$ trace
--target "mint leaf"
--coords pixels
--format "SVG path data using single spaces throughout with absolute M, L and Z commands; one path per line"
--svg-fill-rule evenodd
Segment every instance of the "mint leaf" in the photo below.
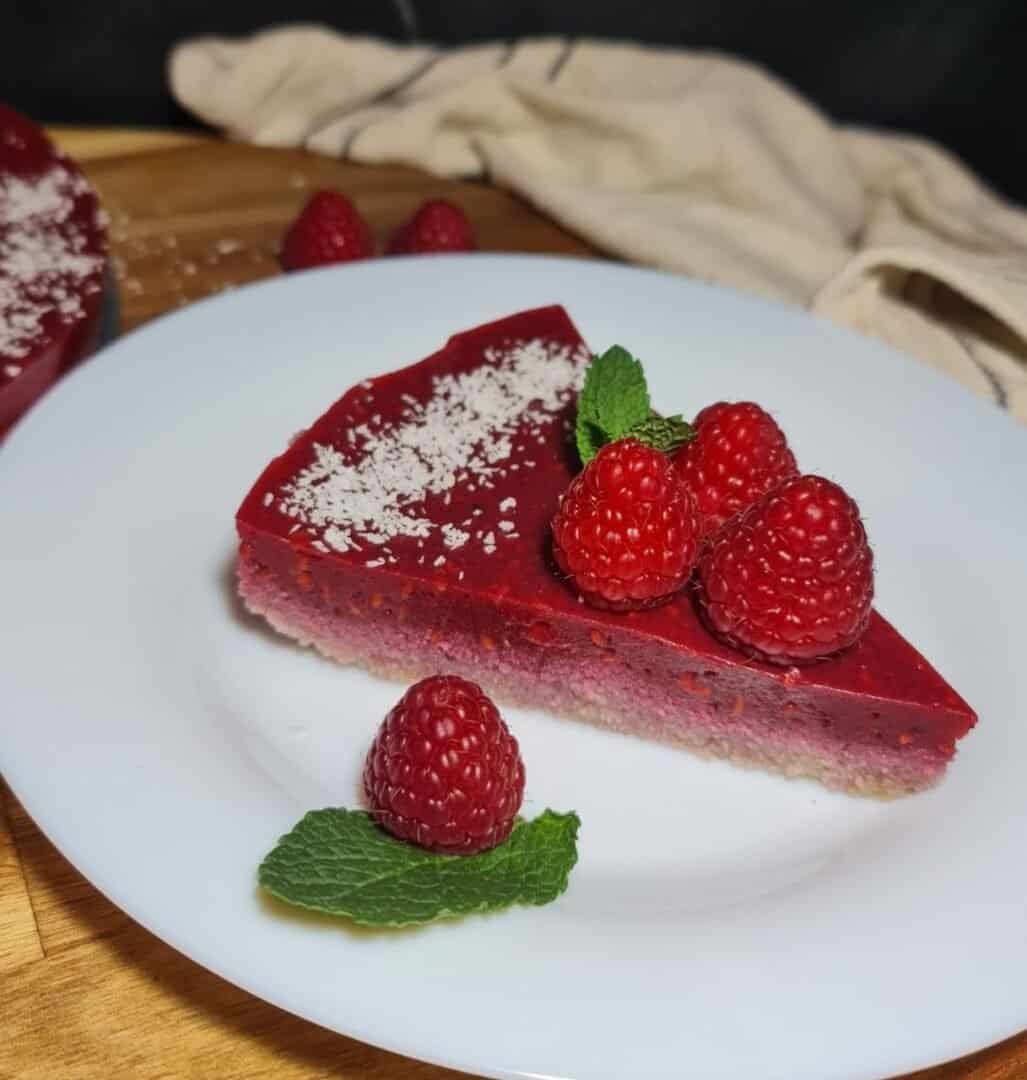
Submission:
M 597 424 L 587 419 L 583 420 L 579 411 L 576 427 L 576 443 L 580 459 L 583 465 L 587 464 L 608 441 Z
M 671 453 L 695 437 L 694 429 L 679 415 L 664 418 L 653 415 L 628 429 L 626 434 L 634 437 L 653 448 L 666 453 Z
M 576 440 L 582 463 L 587 464 L 603 444 L 621 437 L 634 425 L 646 419 L 650 413 L 649 395 L 642 366 L 628 351 L 619 346 L 613 346 L 604 353 L 594 357 L 586 373 L 585 381 L 578 402 Z
M 577 859 L 576 838 L 580 822 L 576 813 L 560 814 L 548 809 L 530 823 L 519 818 L 508 840 L 495 848 L 474 856 L 437 855 L 389 836 L 363 811 L 330 808 L 308 812 L 262 861 L 257 875 L 261 887 L 280 900 L 305 908 L 345 917 L 363 926 L 400 927 L 479 912 L 500 910 L 516 903 L 542 905 L 555 899 L 566 890 L 569 874 Z

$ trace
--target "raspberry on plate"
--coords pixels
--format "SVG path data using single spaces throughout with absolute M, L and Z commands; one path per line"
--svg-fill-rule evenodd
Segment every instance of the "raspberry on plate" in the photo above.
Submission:
M 367 225 L 350 200 L 337 191 L 323 190 L 313 194 L 287 232 L 282 245 L 281 260 L 286 270 L 297 270 L 366 258 L 375 252 Z
M 798 473 L 795 459 L 783 433 L 773 418 L 757 404 L 750 402 L 719 402 L 702 409 L 693 422 L 695 437 L 678 451 L 674 458 L 676 468 L 693 495 L 700 515 L 702 538 L 708 538 L 729 520 L 749 507 L 780 482 Z
M 840 486 L 822 477 L 808 475 L 788 479 L 724 528 L 699 560 L 699 603 L 711 630 L 726 643 L 757 658 L 784 665 L 816 661 L 846 648 L 860 638 L 870 619 L 873 594 L 873 559 L 857 505 Z
M 472 228 L 462 209 L 445 200 L 430 200 L 422 205 L 415 214 L 394 233 L 387 250 L 387 254 L 414 254 L 473 251 L 477 246 Z
M 606 445 L 571 483 L 552 522 L 554 559 L 588 603 L 600 608 L 627 610 L 647 608 L 666 602 L 686 583 L 698 551 L 698 521 L 690 495 L 679 482 L 667 455 L 630 436 Z
M 410 687 L 382 723 L 366 759 L 363 774 L 364 789 L 373 817 L 386 831 L 399 838 L 440 853 L 474 854 L 496 846 L 509 836 L 523 799 L 525 772 L 518 745 L 490 698 L 474 683 L 453 675 L 433 675 Z

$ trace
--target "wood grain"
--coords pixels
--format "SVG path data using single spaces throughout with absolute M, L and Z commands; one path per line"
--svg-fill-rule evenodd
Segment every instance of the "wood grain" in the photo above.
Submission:
M 192 132 L 133 128 L 120 128 L 100 129 L 69 126 L 56 126 L 48 129 L 49 136 L 67 153 L 83 164 L 104 159 L 153 152 L 211 141 L 211 137 Z
M 195 142 L 170 151 L 125 155 L 85 163 L 85 168 L 98 187 L 111 218 L 110 233 L 114 267 L 120 283 L 125 329 L 201 297 L 279 272 L 277 253 L 281 235 L 311 192 L 321 187 L 336 187 L 347 192 L 368 220 L 380 248 L 394 229 L 426 198 L 446 196 L 460 202 L 475 224 L 481 246 L 487 250 L 592 255 L 591 248 L 541 217 L 513 196 L 487 186 L 442 180 L 402 167 L 361 167 L 299 152 L 267 150 L 224 143 Z
M 341 1037 L 278 1010 L 202 969 L 156 939 L 92 888 L 43 836 L 10 791 L 0 783 L 0 1080 L 163 1080 L 180 1077 L 376 1080 L 456 1080 L 462 1074 L 414 1062 Z M 518 199 L 487 186 L 443 181 L 408 169 L 356 167 L 300 153 L 235 146 L 187 134 L 57 129 L 54 137 L 83 162 L 111 217 L 111 243 L 125 330 L 206 295 L 278 272 L 277 249 L 282 232 L 310 191 L 326 185 L 347 191 L 366 215 L 379 242 L 426 197 L 445 196 L 461 203 L 475 223 L 484 249 L 596 255 L 588 246 L 539 216 Z M 972 1056 L 916 1074 L 916 1080 L 1023 1080 L 1027 1075 L 1027 1034 Z
M 24 876 L 21 858 L 2 803 L 0 803 L 0 977 L 31 961 L 43 959 L 45 954 L 39 932 L 27 882 Z

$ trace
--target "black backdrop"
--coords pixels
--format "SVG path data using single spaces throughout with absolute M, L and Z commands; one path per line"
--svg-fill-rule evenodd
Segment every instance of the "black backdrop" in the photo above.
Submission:
M 910 131 L 933 137 L 952 149 L 996 187 L 1027 204 L 1027 137 L 1023 134 L 1027 104 L 1027 0 L 615 0 L 246 0 L 136 0 L 125 5 L 106 0 L 0 0 L 0 97 L 47 123 L 122 123 L 180 126 L 191 122 L 170 100 L 163 75 L 166 53 L 175 40 L 202 33 L 239 34 L 287 22 L 317 22 L 351 32 L 373 33 L 393 39 L 445 43 L 546 34 L 610 37 L 724 50 L 763 64 L 801 90 L 839 120 Z

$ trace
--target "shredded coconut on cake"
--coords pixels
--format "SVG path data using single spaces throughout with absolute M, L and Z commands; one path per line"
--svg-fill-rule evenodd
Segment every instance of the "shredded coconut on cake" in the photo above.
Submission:
M 64 323 L 70 323 L 82 312 L 80 293 L 84 282 L 102 268 L 102 257 L 86 252 L 89 237 L 71 218 L 78 198 L 90 190 L 85 179 L 62 163 L 55 163 L 44 174 L 29 181 L 13 175 L 0 177 L 0 355 L 15 359 L 27 356 L 42 332 L 45 315 L 56 311 Z
M 454 525 L 447 523 L 442 526 L 441 529 L 446 546 L 451 549 L 457 549 L 463 546 L 470 537 L 469 533 L 460 529 Z
M 360 456 L 356 461 L 331 445 L 314 444 L 315 461 L 282 488 L 279 511 L 308 525 L 308 531 L 340 553 L 359 548 L 359 540 L 379 545 L 395 537 L 425 539 L 438 529 L 448 550 L 460 549 L 470 537 L 456 522 L 437 524 L 424 511 L 423 501 L 430 495 L 444 495 L 460 484 L 469 492 L 487 486 L 513 452 L 515 433 L 526 425 L 534 432 L 554 422 L 560 410 L 579 389 L 588 357 L 586 352 L 539 339 L 485 352 L 485 363 L 467 372 L 435 377 L 431 396 L 425 403 L 408 396 L 399 423 L 382 425 L 379 415 L 349 430 L 345 439 Z M 484 546 L 494 551 L 495 537 L 490 533 Z

